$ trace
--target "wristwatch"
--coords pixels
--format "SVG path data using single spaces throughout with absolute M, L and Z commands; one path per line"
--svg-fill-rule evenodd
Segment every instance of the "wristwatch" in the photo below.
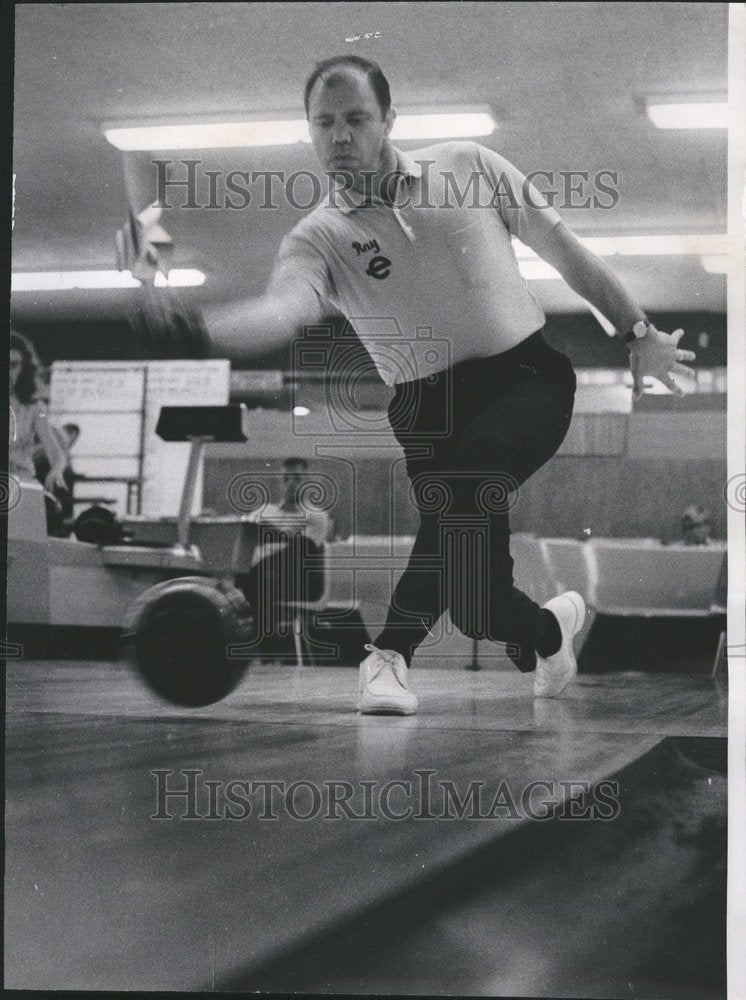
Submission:
M 642 339 L 647 334 L 648 324 L 647 320 L 638 320 L 633 326 L 631 330 L 624 334 L 622 339 L 627 343 L 631 343 L 638 339 Z

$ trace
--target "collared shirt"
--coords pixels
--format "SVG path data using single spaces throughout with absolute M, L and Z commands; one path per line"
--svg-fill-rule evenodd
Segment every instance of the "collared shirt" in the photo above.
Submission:
M 513 236 L 540 253 L 543 241 L 561 217 L 510 161 L 474 142 L 446 142 L 404 154 L 396 149 L 398 177 L 393 206 L 370 192 L 345 191 L 343 185 L 331 186 L 328 198 L 298 224 L 282 241 L 272 278 L 279 288 L 285 280 L 308 284 L 322 303 L 346 316 L 371 355 L 386 384 L 413 381 L 467 359 L 491 356 L 509 349 L 544 325 L 544 312 L 521 276 L 511 242 Z

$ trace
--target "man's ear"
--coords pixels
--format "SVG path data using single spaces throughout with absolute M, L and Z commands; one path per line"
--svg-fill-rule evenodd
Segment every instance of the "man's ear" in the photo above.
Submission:
M 385 127 L 385 135 L 387 139 L 393 127 L 394 123 L 396 119 L 396 112 L 394 108 L 390 107 L 388 111 L 384 117 Z

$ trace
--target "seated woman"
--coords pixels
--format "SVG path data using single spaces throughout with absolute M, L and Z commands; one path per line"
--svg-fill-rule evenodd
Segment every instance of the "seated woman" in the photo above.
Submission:
M 59 515 L 59 503 L 54 496 L 55 490 L 66 490 L 64 472 L 66 464 L 65 453 L 51 427 L 46 415 L 46 406 L 38 395 L 37 373 L 40 365 L 34 349 L 28 339 L 11 330 L 9 366 L 10 385 L 9 404 L 9 474 L 20 480 L 35 480 L 34 451 L 38 443 L 42 446 L 46 454 L 50 468 L 43 484 L 48 493 L 48 531 L 54 528 L 55 514 Z

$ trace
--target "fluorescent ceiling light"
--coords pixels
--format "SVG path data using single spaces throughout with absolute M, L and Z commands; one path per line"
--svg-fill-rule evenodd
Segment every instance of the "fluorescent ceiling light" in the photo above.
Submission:
M 24 291 L 43 291 L 52 290 L 57 291 L 73 289 L 127 288 L 139 287 L 140 282 L 133 278 L 130 271 L 110 271 L 18 272 L 12 274 L 11 283 L 11 290 L 15 292 Z
M 678 234 L 674 235 L 652 235 L 613 237 L 590 237 L 579 240 L 589 250 L 601 257 L 620 256 L 679 256 L 690 255 L 699 256 L 703 267 L 710 273 L 728 273 L 728 237 L 720 234 Z M 514 238 L 513 247 L 522 276 L 527 280 L 553 280 L 561 277 L 555 269 L 537 255 L 535 251 Z M 606 329 L 609 323 L 588 304 L 601 325 Z
M 727 236 L 718 234 L 678 234 L 674 235 L 644 235 L 634 236 L 585 238 L 580 241 L 589 249 L 600 256 L 612 256 L 616 254 L 627 256 L 686 255 L 727 253 Z
M 12 292 L 35 291 L 59 291 L 75 289 L 114 289 L 139 287 L 142 283 L 133 277 L 130 271 L 103 270 L 98 271 L 17 272 L 12 274 L 11 287 Z M 170 269 L 168 280 L 162 275 L 157 275 L 155 281 L 156 287 L 181 287 L 201 285 L 205 280 L 204 272 L 192 269 Z
M 104 128 L 104 135 L 111 144 L 123 151 L 147 151 L 289 145 L 310 140 L 306 119 L 295 120 L 276 120 L 245 122 L 174 125 L 162 125 L 120 128 Z
M 700 259 L 703 267 L 708 273 L 717 274 L 728 274 L 728 257 L 724 254 L 718 254 L 716 255 L 702 255 Z
M 693 255 L 726 255 L 728 251 L 728 237 L 720 234 L 676 234 L 674 235 L 654 235 L 595 237 L 580 238 L 580 242 L 588 249 L 600 256 L 606 257 L 618 254 L 624 256 Z M 514 253 L 519 261 L 537 260 L 538 256 L 533 250 L 517 240 L 513 240 Z
M 205 275 L 202 271 L 195 269 L 175 269 L 173 268 L 169 270 L 167 279 L 161 272 L 156 273 L 154 281 L 155 287 L 190 287 L 203 285 L 205 281 Z
M 534 260 L 523 260 L 519 261 L 519 269 L 522 276 L 527 280 L 562 280 L 561 275 L 548 263 L 540 259 Z
M 647 115 L 656 127 L 662 129 L 712 129 L 719 128 L 724 129 L 728 127 L 728 105 L 726 101 L 715 101 L 696 103 L 687 102 L 677 103 L 648 103 L 646 107 Z
M 104 134 L 107 140 L 121 151 L 152 151 L 285 145 L 310 142 L 308 124 L 305 118 L 294 119 L 173 125 L 152 125 L 129 127 L 104 127 Z M 488 111 L 415 113 L 398 115 L 390 136 L 395 140 L 478 137 L 490 135 L 496 129 L 496 123 Z

